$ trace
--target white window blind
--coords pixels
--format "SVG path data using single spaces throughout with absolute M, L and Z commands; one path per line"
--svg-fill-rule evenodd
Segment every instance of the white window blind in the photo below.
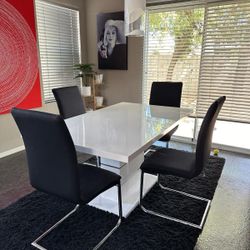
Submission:
M 143 99 L 144 103 L 148 103 L 149 99 L 151 86 L 153 81 L 183 81 L 183 86 L 181 106 L 195 108 L 197 99 L 197 95 L 199 74 L 201 51 L 204 14 L 204 8 L 195 8 L 193 7 L 182 10 L 173 10 L 169 11 L 165 10 L 161 10 L 157 12 L 151 11 L 147 12 L 147 19 L 144 56 L 144 80 Z
M 38 35 L 40 56 L 42 80 L 44 97 L 45 102 L 55 101 L 51 90 L 54 88 L 73 85 L 80 85 L 80 78 L 74 79 L 73 65 L 80 63 L 80 38 L 79 15 L 79 11 L 47 3 L 41 0 L 36 0 L 36 11 L 38 31 Z
M 206 6 L 204 38 L 202 54 L 202 62 L 201 64 L 197 115 L 203 116 L 206 110 L 213 100 L 219 96 L 226 95 L 227 99 L 220 114 L 221 119 L 240 122 L 250 122 L 250 1 L 244 2 L 234 1 L 233 3 L 212 5 Z

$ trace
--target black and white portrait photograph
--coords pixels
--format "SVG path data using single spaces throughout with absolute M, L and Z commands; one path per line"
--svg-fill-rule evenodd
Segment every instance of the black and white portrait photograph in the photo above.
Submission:
M 127 40 L 125 36 L 124 27 L 124 12 L 115 12 L 113 13 L 101 13 L 97 15 L 97 38 L 98 60 L 98 65 L 99 69 L 110 69 L 127 70 Z

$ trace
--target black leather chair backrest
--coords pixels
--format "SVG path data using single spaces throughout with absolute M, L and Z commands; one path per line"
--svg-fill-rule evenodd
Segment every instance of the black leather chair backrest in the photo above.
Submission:
M 38 190 L 55 195 L 73 202 L 78 202 L 80 199 L 80 191 L 77 160 L 75 148 L 70 134 L 62 117 L 58 115 L 29 110 L 14 109 L 12 109 L 12 114 L 22 135 L 26 150 L 31 185 Z
M 199 132 L 196 149 L 196 175 L 200 174 L 205 166 L 207 162 L 208 158 L 210 154 L 212 139 L 213 132 L 216 120 L 226 98 L 224 95 L 213 102 L 209 108 L 204 118 Z
M 153 82 L 152 84 L 149 103 L 150 105 L 169 106 L 176 107 L 180 107 L 181 102 L 182 86 L 182 82 Z
M 52 91 L 56 100 L 60 114 L 65 119 L 75 116 L 80 115 L 86 112 L 86 107 L 85 109 L 84 103 L 79 90 L 77 86 L 73 86 L 69 87 L 64 87 L 60 88 L 52 89 Z

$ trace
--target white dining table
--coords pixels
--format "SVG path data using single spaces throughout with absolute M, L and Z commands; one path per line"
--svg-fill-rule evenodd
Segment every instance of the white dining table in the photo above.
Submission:
M 140 166 L 144 159 L 144 152 L 155 142 L 170 131 L 184 119 L 193 112 L 189 109 L 149 105 L 123 102 L 114 105 L 67 119 L 65 121 L 73 140 L 76 150 L 85 153 L 94 155 L 100 157 L 100 167 L 121 175 L 122 202 L 123 208 L 123 216 L 127 217 L 139 203 L 140 171 Z M 101 194 L 89 203 L 90 205 L 118 215 L 117 193 L 116 186 Z M 152 175 L 145 175 L 144 195 L 150 190 L 157 181 L 157 177 Z

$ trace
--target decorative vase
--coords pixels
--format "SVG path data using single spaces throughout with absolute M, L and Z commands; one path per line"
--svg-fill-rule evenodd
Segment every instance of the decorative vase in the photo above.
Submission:
M 103 105 L 103 99 L 105 99 L 101 96 L 96 96 L 95 99 L 96 103 L 96 107 L 102 107 Z
M 88 96 L 91 96 L 91 86 L 82 86 L 81 91 L 82 96 L 86 96 L 84 97 Z
M 98 84 L 102 84 L 103 82 L 103 74 L 96 74 L 95 77 L 95 83 Z

